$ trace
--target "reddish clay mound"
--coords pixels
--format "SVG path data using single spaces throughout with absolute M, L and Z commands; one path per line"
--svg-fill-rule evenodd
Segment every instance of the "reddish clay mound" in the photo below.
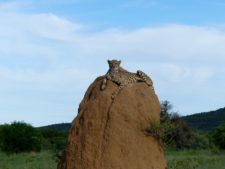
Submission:
M 153 90 L 144 83 L 134 83 L 127 86 L 121 90 L 121 91 L 112 104 L 111 95 L 118 87 L 115 83 L 109 81 L 105 90 L 101 92 L 100 88 L 103 77 L 98 77 L 88 89 L 80 105 L 78 115 L 74 120 L 71 127 L 68 139 L 67 147 L 62 159 L 58 165 L 58 169 L 165 169 L 165 162 L 162 148 L 157 139 L 145 135 L 144 131 L 149 125 L 150 119 L 159 122 L 159 117 L 160 107 L 158 99 Z

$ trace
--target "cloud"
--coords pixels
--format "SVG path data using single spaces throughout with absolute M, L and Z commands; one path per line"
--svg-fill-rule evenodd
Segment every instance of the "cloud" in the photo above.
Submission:
M 93 51 L 103 51 L 107 50 L 112 51 L 116 49 L 118 52 L 129 51 L 129 55 L 134 57 L 138 55 L 140 59 L 145 58 L 150 56 L 154 56 L 160 60 L 165 59 L 166 61 L 170 60 L 174 61 L 185 60 L 187 61 L 191 59 L 191 61 L 195 60 L 204 59 L 212 59 L 212 57 L 220 57 L 224 54 L 220 51 L 224 51 L 223 45 L 225 42 L 225 36 L 224 31 L 215 30 L 215 28 L 200 27 L 185 25 L 164 25 L 166 26 L 141 28 L 136 30 L 130 31 L 129 32 L 117 30 L 103 32 L 86 40 L 87 43 L 94 44 Z
M 42 14 L 33 14 L 29 15 L 25 14 L 9 13 L 0 13 L 1 19 L 0 24 L 2 25 L 0 31 L 1 29 L 1 36 L 7 36 L 10 38 L 14 37 L 17 38 L 17 37 L 25 39 L 30 36 L 41 38 L 44 38 L 52 40 L 69 40 L 73 37 L 69 37 L 72 35 L 81 28 L 81 24 L 76 24 L 69 21 L 64 18 L 62 18 L 50 13 Z M 15 26 L 17 27 L 12 27 Z
M 1 87 L 1 91 L 16 89 L 17 90 L 22 90 L 20 89 L 27 90 L 25 89 L 36 91 L 57 92 L 75 91 L 74 90 L 73 86 L 76 86 L 77 89 L 82 89 L 82 83 L 77 83 L 77 81 L 85 82 L 85 83 L 89 82 L 88 77 L 92 76 L 91 75 L 84 71 L 76 69 L 77 68 L 71 69 L 67 68 L 69 69 L 63 69 L 47 71 L 44 72 L 31 70 L 17 70 L 17 71 L 9 69 L 0 69 Z
M 0 7 L 6 9 L 0 12 L 0 60 L 0 85 L 1 91 L 6 93 L 10 91 L 31 91 L 31 94 L 54 92 L 56 94 L 51 97 L 58 98 L 69 93 L 75 93 L 80 97 L 76 97 L 75 105 L 78 105 L 86 89 L 94 78 L 105 73 L 108 70 L 106 60 L 114 58 L 121 59 L 124 67 L 131 71 L 135 71 L 141 69 L 151 76 L 154 81 L 156 90 L 160 99 L 168 99 L 178 106 L 179 110 L 184 113 L 192 113 L 200 111 L 204 108 L 208 110 L 220 107 L 223 103 L 219 100 L 224 100 L 224 95 L 218 95 L 224 88 L 224 79 L 225 69 L 223 65 L 225 62 L 225 30 L 223 26 L 199 26 L 176 24 L 172 24 L 139 28 L 134 30 L 126 30 L 111 28 L 98 32 L 94 32 L 87 30 L 83 24 L 73 22 L 63 17 L 51 13 L 27 14 L 16 12 L 11 12 L 5 4 Z M 213 98 L 211 106 L 204 98 L 199 104 L 191 100 L 197 100 L 207 96 Z M 53 104 L 51 108 L 45 110 L 60 114 L 59 110 L 64 110 Z M 73 112 L 74 105 L 68 106 L 65 102 L 65 110 Z M 40 100 L 45 100 L 47 96 L 43 95 Z M 70 113 L 71 119 L 75 113 Z M 185 101 L 180 98 L 185 98 L 189 101 Z
M 20 2 L 20 3 L 17 1 L 10 1 L 8 2 L 0 3 L 0 10 L 2 11 L 6 11 L 18 9 L 21 5 L 22 6 L 23 3 Z

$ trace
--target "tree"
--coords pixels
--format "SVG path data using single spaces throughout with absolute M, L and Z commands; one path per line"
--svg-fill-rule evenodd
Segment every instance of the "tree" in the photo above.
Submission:
M 0 125 L 0 149 L 2 145 L 2 131 L 3 125 Z
M 162 101 L 160 105 L 161 109 L 160 116 L 160 122 L 164 122 L 170 119 L 170 115 L 172 114 L 171 110 L 173 109 L 173 106 L 169 101 L 165 100 L 166 101 Z
M 52 148 L 56 151 L 63 151 L 65 148 L 66 144 L 66 140 L 68 133 L 67 131 L 52 129 L 47 129 L 43 128 L 45 129 L 39 129 L 42 134 L 43 137 L 45 142 L 43 145 L 45 149 L 52 149 Z
M 217 146 L 222 149 L 225 149 L 225 121 L 223 124 L 213 129 L 211 133 L 210 134 L 211 139 L 213 143 Z
M 41 147 L 41 135 L 38 131 L 38 130 L 34 128 L 30 125 L 26 123 L 22 122 L 14 122 L 10 125 L 7 124 L 2 126 L 1 133 L 1 144 L 0 144 L 2 151 L 10 153 L 14 153 L 36 151 L 40 151 Z
M 159 132 L 160 130 L 160 136 L 163 143 L 165 147 L 171 147 L 177 149 L 197 149 L 204 148 L 209 146 L 209 142 L 206 136 L 193 131 L 187 124 L 180 116 L 178 113 L 173 111 L 173 105 L 168 101 L 166 100 L 161 102 L 161 107 L 160 120 L 161 124 L 158 130 Z M 149 129 L 147 130 L 153 132 L 151 131 L 153 130 Z

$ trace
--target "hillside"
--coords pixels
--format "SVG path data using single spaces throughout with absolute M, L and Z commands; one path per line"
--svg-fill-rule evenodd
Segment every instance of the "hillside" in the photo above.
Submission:
M 214 111 L 212 111 L 200 113 L 195 114 L 182 117 L 193 129 L 195 129 L 203 131 L 210 131 L 215 127 L 216 127 L 224 122 L 225 122 L 225 107 Z M 71 123 L 59 123 L 61 124 L 56 124 L 40 127 L 42 129 L 51 129 L 61 131 L 68 131 L 71 125 Z
M 192 128 L 203 131 L 209 131 L 214 128 L 223 123 L 224 121 L 225 123 L 225 107 L 214 111 L 205 112 L 191 115 L 185 116 L 183 118 Z
M 47 130 L 50 129 L 59 131 L 60 132 L 68 132 L 70 128 L 71 124 L 72 123 L 58 123 L 60 124 L 55 124 L 44 126 L 38 128 L 46 130 L 45 129 Z

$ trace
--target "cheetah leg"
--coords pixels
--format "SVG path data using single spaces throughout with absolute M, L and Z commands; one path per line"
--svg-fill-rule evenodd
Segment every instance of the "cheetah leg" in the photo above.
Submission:
M 151 77 L 149 77 L 143 72 L 139 70 L 138 69 L 137 74 L 142 80 L 144 82 L 149 86 L 153 86 L 153 83 L 151 79 L 149 78 Z
M 107 85 L 107 81 L 110 80 L 111 80 L 110 74 L 108 73 L 107 73 L 104 78 L 101 85 L 101 90 L 104 90 L 105 89 Z
M 119 93 L 120 91 L 124 86 L 125 85 L 120 85 L 118 89 L 114 92 L 113 93 L 111 97 L 113 101 Z
M 101 89 L 102 90 L 104 90 L 106 88 L 107 84 L 107 78 L 104 78 L 102 82 Z

